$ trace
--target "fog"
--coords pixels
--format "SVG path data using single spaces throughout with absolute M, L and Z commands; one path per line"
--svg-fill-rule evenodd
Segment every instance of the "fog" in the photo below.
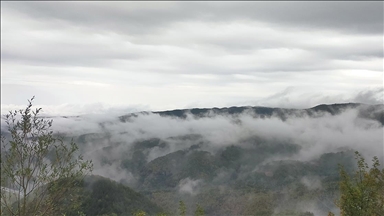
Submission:
M 88 141 L 82 144 L 87 156 L 96 150 L 111 145 L 118 149 L 113 151 L 107 156 L 114 158 L 120 149 L 129 149 L 135 141 L 156 138 L 169 142 L 168 148 L 152 148 L 148 154 L 148 161 L 181 149 L 185 149 L 197 143 L 202 142 L 202 149 L 213 153 L 225 147 L 232 145 L 247 146 L 243 140 L 254 136 L 269 140 L 293 142 L 301 147 L 300 153 L 292 157 L 297 160 L 311 160 L 324 153 L 337 151 L 344 148 L 359 150 L 368 157 L 376 156 L 383 157 L 383 127 L 379 121 L 361 117 L 361 111 L 364 107 L 354 109 L 348 109 L 337 115 L 333 115 L 323 112 L 318 112 L 314 118 L 304 114 L 300 117 L 291 117 L 284 121 L 275 115 L 269 118 L 259 118 L 250 113 L 244 112 L 238 115 L 214 115 L 204 118 L 197 118 L 190 114 L 184 119 L 172 117 L 165 117 L 158 114 L 144 113 L 132 118 L 126 122 L 119 121 L 119 116 L 109 115 L 87 115 L 70 118 L 54 118 L 53 130 L 75 137 L 84 134 L 98 134 L 99 138 L 93 137 L 94 141 Z M 182 142 L 174 138 L 188 135 L 196 135 Z
M 209 185 L 217 186 L 226 193 L 231 194 L 225 183 L 229 181 L 236 172 L 239 178 L 247 178 L 248 172 L 263 173 L 268 176 L 274 173 L 265 166 L 284 160 L 308 162 L 319 159 L 323 154 L 348 150 L 359 151 L 365 157 L 367 162 L 371 165 L 371 158 L 376 155 L 380 161 L 384 161 L 383 138 L 383 126 L 379 119 L 383 116 L 384 106 L 359 105 L 345 108 L 335 114 L 324 111 L 314 111 L 279 109 L 280 114 L 273 113 L 270 117 L 257 114 L 250 109 L 235 114 L 219 113 L 212 110 L 201 116 L 191 114 L 189 111 L 185 111 L 186 117 L 182 118 L 162 113 L 145 112 L 130 114 L 124 117 L 119 113 L 83 115 L 74 117 L 53 117 L 53 131 L 57 132 L 67 139 L 73 138 L 80 148 L 80 152 L 87 159 L 92 160 L 94 167 L 93 174 L 100 175 L 125 184 L 139 190 L 143 185 L 142 176 L 123 167 L 125 160 L 137 160 L 137 152 L 143 157 L 144 163 L 148 164 L 171 153 L 176 153 L 185 150 L 185 155 L 181 158 L 186 158 L 195 150 L 208 152 L 213 156 L 231 146 L 236 146 L 254 151 L 256 143 L 265 143 L 269 145 L 288 144 L 292 146 L 297 146 L 297 151 L 286 153 L 278 149 L 262 159 L 261 163 L 255 164 L 246 161 L 237 168 L 218 169 L 214 177 L 210 182 L 199 177 L 185 177 L 178 181 L 173 190 L 186 199 L 191 200 L 202 192 Z M 335 210 L 332 200 L 323 199 L 308 201 L 300 201 L 292 204 L 289 197 L 285 197 L 281 208 L 291 205 L 296 209 L 313 212 L 316 216 L 324 213 L 324 209 Z M 311 192 L 323 189 L 322 179 L 315 175 L 308 175 L 297 180 Z M 180 162 L 174 161 L 171 169 L 177 170 Z M 275 211 L 280 211 L 280 207 L 276 207 Z M 152 147 L 146 147 L 149 142 Z M 156 162 L 150 166 L 156 166 Z
M 199 191 L 199 185 L 203 183 L 202 182 L 201 180 L 191 180 L 190 178 L 186 178 L 181 180 L 179 186 L 178 185 L 179 190 L 181 193 L 185 193 L 191 195 L 196 195 Z
M 361 106 L 355 109 L 347 109 L 335 116 L 325 112 L 317 112 L 313 118 L 298 110 L 299 117 L 292 116 L 285 120 L 275 116 L 267 118 L 261 118 L 250 112 L 245 111 L 241 114 L 231 115 L 220 115 L 212 113 L 207 117 L 198 118 L 189 113 L 185 119 L 172 117 L 166 117 L 149 112 L 141 113 L 125 122 L 119 120 L 120 113 L 99 114 L 85 115 L 74 117 L 54 117 L 53 130 L 70 137 L 76 137 L 86 134 L 93 134 L 89 140 L 79 144 L 83 154 L 88 158 L 92 159 L 95 165 L 95 171 L 99 174 L 103 174 L 98 165 L 100 158 L 105 157 L 118 159 L 123 150 L 129 150 L 135 141 L 156 138 L 166 141 L 169 145 L 165 148 L 152 148 L 147 154 L 147 162 L 151 161 L 157 158 L 179 150 L 186 149 L 200 142 L 202 150 L 214 153 L 225 147 L 232 145 L 247 147 L 246 138 L 255 137 L 278 142 L 291 142 L 301 147 L 300 152 L 291 157 L 296 160 L 312 160 L 324 153 L 338 151 L 342 149 L 352 149 L 360 151 L 368 158 L 375 156 L 383 159 L 383 127 L 379 121 L 361 117 L 361 113 L 367 106 Z M 115 147 L 107 153 L 96 151 L 111 146 Z M 180 142 L 179 136 L 195 135 Z M 118 168 L 118 166 L 106 167 L 109 173 Z M 115 178 L 121 179 L 121 172 L 116 170 Z M 374 112 L 383 112 L 383 106 L 379 106 Z M 7 128 L 2 118 L 2 131 Z M 271 158 L 268 160 L 281 159 L 277 154 L 276 158 Z M 367 112 L 372 115 L 372 111 Z

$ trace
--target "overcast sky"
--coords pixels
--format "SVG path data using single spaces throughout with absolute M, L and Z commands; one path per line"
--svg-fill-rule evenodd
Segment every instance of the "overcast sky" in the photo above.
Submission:
M 291 107 L 310 107 L 322 103 L 350 102 L 383 103 L 383 2 L 148 2 L 7 2 L 1 1 L 1 101 L 2 111 L 26 104 L 28 97 L 36 96 L 35 103 L 50 113 L 73 114 L 113 110 L 158 110 L 197 107 L 219 107 L 237 105 L 253 105 Z

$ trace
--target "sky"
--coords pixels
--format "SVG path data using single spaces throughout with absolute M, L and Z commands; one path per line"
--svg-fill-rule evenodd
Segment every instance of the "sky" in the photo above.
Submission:
M 29 98 L 36 95 L 35 105 L 42 107 L 46 113 L 54 115 L 71 115 L 117 111 L 124 112 L 200 107 L 257 106 L 267 106 L 291 108 L 306 108 L 325 103 L 357 102 L 371 104 L 383 103 L 383 47 L 384 2 L 180 2 L 176 1 L 164 2 L 137 1 L 129 2 L 1 2 L 1 112 L 25 107 Z

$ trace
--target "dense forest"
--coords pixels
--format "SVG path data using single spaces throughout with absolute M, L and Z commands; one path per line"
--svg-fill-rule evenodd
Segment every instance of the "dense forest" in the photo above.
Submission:
M 344 176 L 352 176 L 359 167 L 356 161 L 355 150 L 361 150 L 358 140 L 350 145 L 343 140 L 346 136 L 359 136 L 352 133 L 371 132 L 372 137 L 366 144 L 368 150 L 361 153 L 369 158 L 381 144 L 375 142 L 382 140 L 379 136 L 383 126 L 383 105 L 337 104 L 335 105 L 322 105 L 303 110 L 260 107 L 240 107 L 204 109 L 179 110 L 160 112 L 143 112 L 99 120 L 85 120 L 80 117 L 52 117 L 61 127 L 56 128 L 66 143 L 72 140 L 78 145 L 80 153 L 94 162 L 94 175 L 87 176 L 77 184 L 77 206 L 67 210 L 66 215 L 165 215 L 252 215 L 287 215 L 298 216 L 325 215 L 329 212 L 340 212 L 336 202 L 340 197 L 340 182 L 345 181 L 340 173 L 342 166 Z M 312 137 L 303 140 L 305 133 L 309 133 Z M 155 122 L 163 121 L 160 128 Z M 352 129 L 348 126 L 351 122 L 355 124 Z M 203 127 L 215 123 L 207 129 Z M 10 135 L 1 131 L 6 137 Z M 72 125 L 65 121 L 73 121 Z M 327 135 L 336 139 L 328 139 Z M 268 130 L 274 131 L 267 135 Z M 295 129 L 287 132 L 288 128 Z

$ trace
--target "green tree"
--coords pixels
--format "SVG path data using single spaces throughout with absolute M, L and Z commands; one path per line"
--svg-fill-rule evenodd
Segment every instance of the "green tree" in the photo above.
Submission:
M 134 212 L 134 216 L 146 216 L 146 212 L 145 212 L 141 210 L 137 211 L 135 214 Z
M 77 154 L 78 147 L 74 142 L 66 143 L 55 135 L 51 129 L 53 120 L 38 116 L 42 108 L 32 109 L 32 105 L 33 97 L 25 109 L 12 111 L 3 116 L 9 133 L 2 133 L 1 138 L 1 215 L 16 215 L 20 216 L 43 215 L 61 215 L 64 209 L 75 207 L 76 202 L 75 191 L 84 176 L 92 171 L 92 162 L 84 160 L 82 156 Z
M 186 206 L 183 201 L 179 201 L 179 208 L 180 216 L 185 216 L 186 214 Z
M 311 212 L 310 212 L 306 211 L 308 212 L 304 212 L 299 215 L 301 216 L 313 216 L 315 215 Z
M 204 216 L 205 214 L 204 210 L 201 206 L 197 204 L 197 206 L 195 212 L 195 216 Z
M 343 167 L 341 167 L 340 172 L 341 179 L 340 184 L 340 191 L 341 195 L 339 200 L 337 201 L 337 205 L 340 209 L 340 214 L 343 216 L 357 216 L 366 215 L 375 216 L 384 215 L 384 169 L 379 169 L 380 165 L 377 157 L 372 158 L 373 164 L 371 169 L 359 152 L 355 152 L 358 167 L 357 170 L 353 176 L 349 176 Z

